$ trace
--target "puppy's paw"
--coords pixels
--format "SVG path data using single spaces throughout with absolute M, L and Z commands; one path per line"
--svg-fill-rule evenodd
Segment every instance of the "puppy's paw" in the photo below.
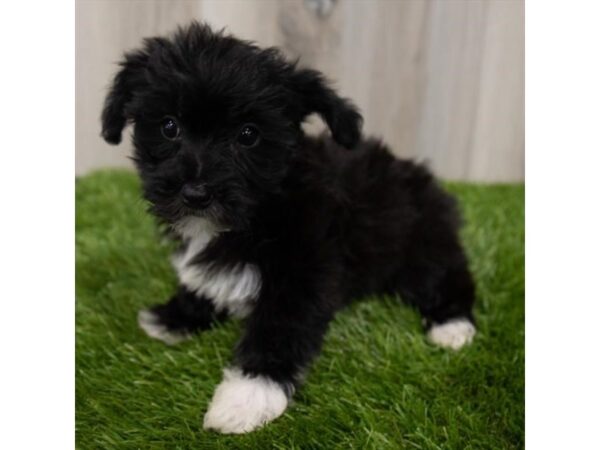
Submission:
M 250 432 L 273 420 L 281 415 L 286 409 L 288 402 L 287 396 L 280 384 L 268 378 L 261 376 L 254 377 L 244 376 L 239 369 L 226 370 L 224 372 L 224 379 L 217 388 L 204 419 L 204 429 L 211 429 L 227 434 L 238 434 Z
M 169 345 L 174 345 L 190 338 L 191 334 L 181 331 L 170 330 L 165 324 L 161 323 L 160 316 L 154 312 L 149 310 L 140 310 L 138 314 L 138 323 L 148 336 L 161 341 Z
M 458 350 L 466 344 L 471 343 L 473 338 L 476 333 L 476 329 L 472 322 L 465 318 L 461 318 L 459 319 L 454 319 L 441 324 L 434 324 L 429 330 L 427 334 L 430 341 L 431 342 L 442 347 Z

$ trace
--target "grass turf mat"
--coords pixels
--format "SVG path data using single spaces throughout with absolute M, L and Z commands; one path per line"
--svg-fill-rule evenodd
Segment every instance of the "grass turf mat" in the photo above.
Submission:
M 79 449 L 188 449 L 349 449 L 354 448 L 483 449 L 523 448 L 524 442 L 524 189 L 523 185 L 481 186 L 449 183 L 448 189 L 459 197 L 466 223 L 463 235 L 479 290 L 475 313 L 480 330 L 472 346 L 455 353 L 430 346 L 425 340 L 417 313 L 392 298 L 366 299 L 339 313 L 329 330 L 321 353 L 285 415 L 266 427 L 248 435 L 224 436 L 201 429 L 202 416 L 228 362 L 242 324 L 231 321 L 172 348 L 146 337 L 136 324 L 137 309 L 166 300 L 175 290 L 176 279 L 168 258 L 173 245 L 161 238 L 154 220 L 146 214 L 136 175 L 125 171 L 101 171 L 76 180 L 76 444 Z

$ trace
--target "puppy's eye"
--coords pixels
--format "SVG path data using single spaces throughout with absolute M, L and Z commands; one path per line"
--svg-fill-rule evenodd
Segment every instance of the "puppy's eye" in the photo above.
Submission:
M 255 146 L 258 142 L 260 137 L 259 131 L 256 126 L 252 125 L 244 125 L 241 130 L 237 138 L 237 142 L 242 146 L 247 148 Z
M 165 117 L 161 123 L 161 132 L 164 137 L 169 140 L 174 140 L 179 137 L 180 131 L 179 127 L 175 119 L 171 117 Z

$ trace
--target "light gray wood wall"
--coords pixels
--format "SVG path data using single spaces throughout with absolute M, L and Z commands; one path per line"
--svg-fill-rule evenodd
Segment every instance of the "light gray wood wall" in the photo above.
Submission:
M 122 52 L 138 45 L 142 37 L 165 33 L 193 18 L 206 21 L 216 27 L 225 27 L 240 37 L 254 40 L 263 45 L 278 45 L 291 57 L 300 57 L 301 64 L 314 67 L 326 73 L 343 95 L 354 99 L 365 117 L 365 132 L 385 139 L 397 155 L 428 162 L 439 175 L 447 179 L 487 181 L 516 181 L 524 179 L 524 6 L 521 0 L 128 0 L 78 0 L 76 4 L 76 173 L 81 174 L 100 167 L 128 166 L 131 149 L 126 139 L 119 147 L 108 146 L 99 138 L 99 117 L 105 92 Z M 313 119 L 308 129 L 315 132 L 323 125 Z

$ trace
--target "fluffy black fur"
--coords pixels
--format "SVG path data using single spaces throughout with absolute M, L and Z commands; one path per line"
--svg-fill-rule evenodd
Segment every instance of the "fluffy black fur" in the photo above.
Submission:
M 124 126 L 130 122 L 134 124 L 135 162 L 143 183 L 143 192 L 153 211 L 162 221 L 175 226 L 188 216 L 205 217 L 221 231 L 193 261 L 223 271 L 249 262 L 259 269 L 262 282 L 235 353 L 235 364 L 248 375 L 265 375 L 282 384 L 290 394 L 304 370 L 319 351 L 327 327 L 335 312 L 353 299 L 372 294 L 397 294 L 420 310 L 428 326 L 457 318 L 470 319 L 475 289 L 457 233 L 459 222 L 455 201 L 440 188 L 426 168 L 411 161 L 396 159 L 380 141 L 361 138 L 361 117 L 354 105 L 331 90 L 320 73 L 288 63 L 277 50 L 260 48 L 195 23 L 169 38 L 147 38 L 142 49 L 127 54 L 110 90 L 102 116 L 103 136 L 110 143 L 119 144 Z M 220 317 L 210 300 L 183 287 L 168 304 L 153 309 L 169 330 L 189 332 L 207 328 Z M 329 127 L 332 137 L 305 137 L 300 124 L 312 112 L 320 115 Z M 252 124 L 260 135 L 259 141 L 248 149 L 237 141 L 245 124 Z M 174 117 L 181 134 L 174 140 L 165 139 L 161 131 L 165 117 Z M 199 208 L 182 200 L 183 189 L 201 189 L 202 204 Z

